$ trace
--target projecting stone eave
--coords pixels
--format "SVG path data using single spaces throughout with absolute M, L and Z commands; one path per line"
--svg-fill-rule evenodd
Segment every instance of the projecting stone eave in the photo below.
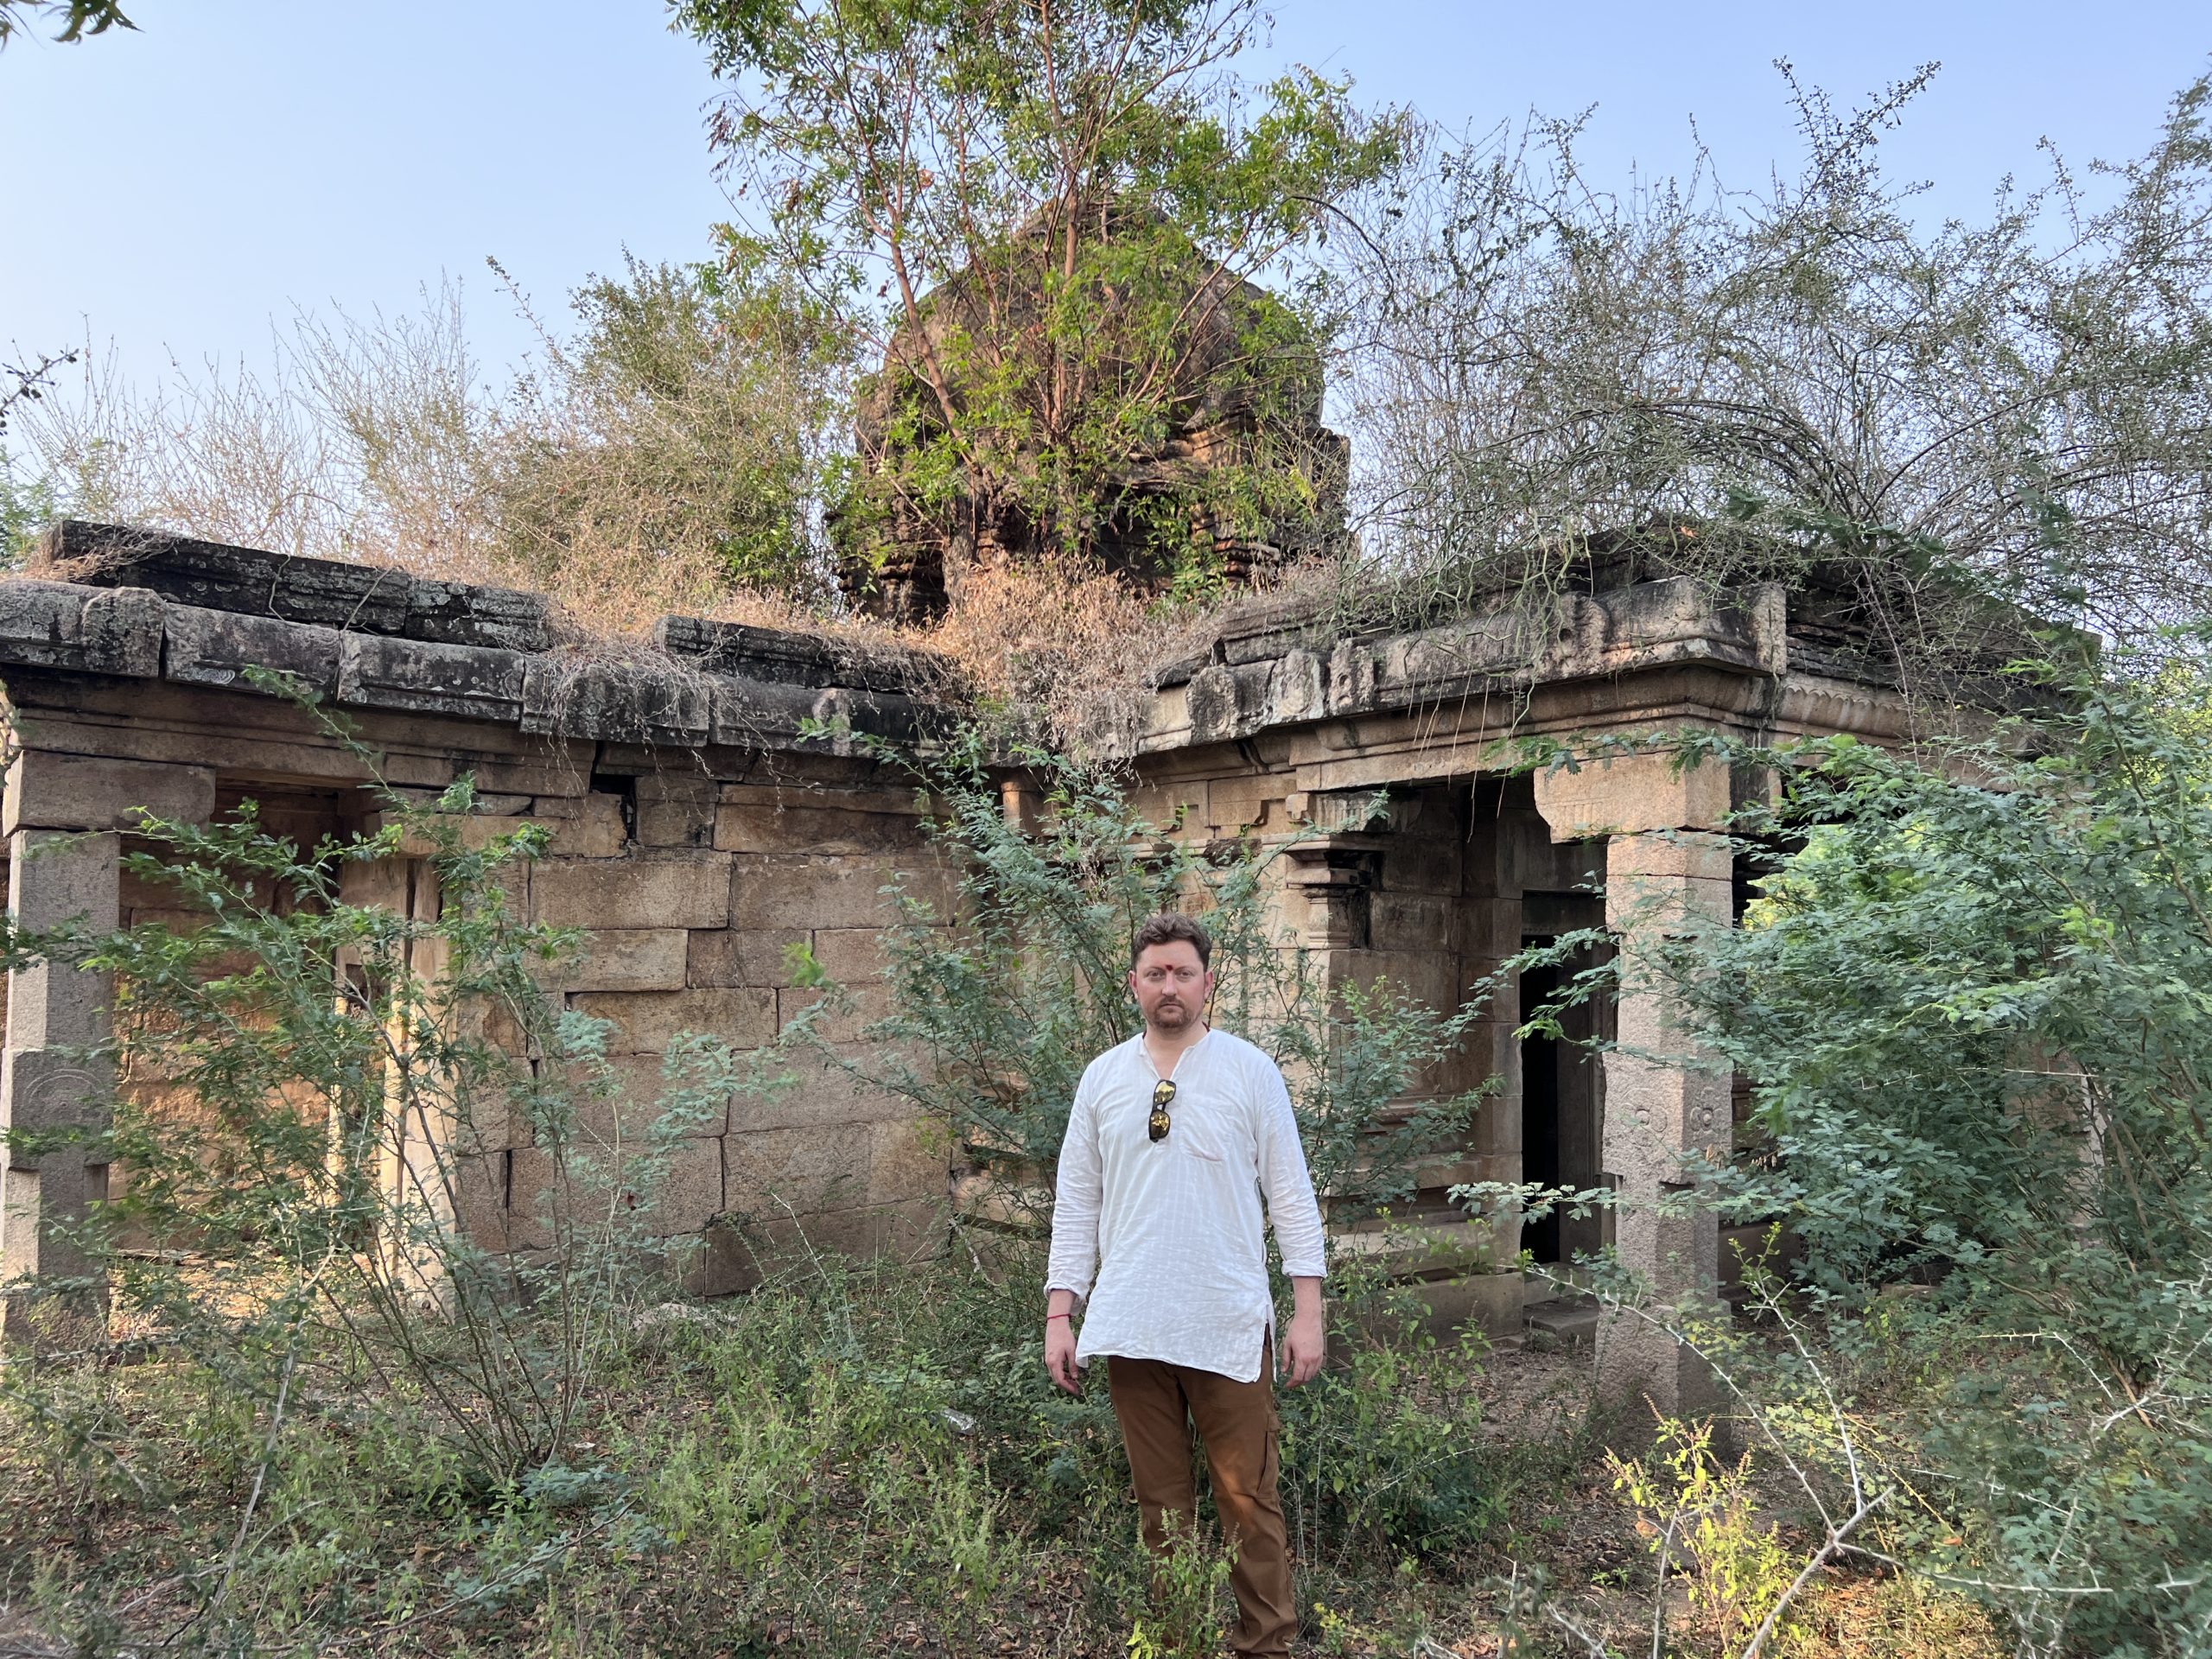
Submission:
M 249 670 L 270 670 L 332 709 L 486 722 L 526 734 L 667 747 L 727 746 L 772 751 L 849 750 L 853 738 L 804 736 L 810 721 L 906 742 L 924 735 L 933 722 L 929 705 L 901 688 L 896 665 L 846 660 L 816 636 L 682 617 L 663 618 L 651 647 L 622 652 L 560 641 L 543 595 L 414 577 L 379 568 L 295 557 L 119 527 L 70 522 L 49 531 L 33 568 L 66 579 L 20 576 L 0 582 L 0 670 L 56 672 L 259 694 Z
M 1592 700 L 1563 693 L 1602 683 L 1605 712 L 1649 716 L 1632 683 L 1661 676 L 1675 683 L 1667 702 L 1680 702 L 1687 675 L 1731 709 L 1745 702 L 1746 683 L 1757 683 L 1753 702 L 1770 709 L 1773 687 L 1790 678 L 1786 593 L 1778 584 L 1763 584 L 1718 604 L 1699 584 L 1679 577 L 1598 595 L 1560 594 L 1539 607 L 1517 607 L 1397 635 L 1331 640 L 1287 626 L 1254 636 L 1228 632 L 1215 646 L 1215 659 L 1169 676 L 1155 696 L 1138 752 L 1154 754 L 1331 722 L 1425 716 L 1442 708 L 1481 709 L 1524 731 L 1535 704 L 1554 704 L 1567 716 Z

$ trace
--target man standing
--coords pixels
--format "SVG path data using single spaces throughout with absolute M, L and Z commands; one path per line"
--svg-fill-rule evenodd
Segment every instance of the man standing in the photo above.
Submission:
M 1262 1194 L 1294 1292 L 1294 1316 L 1282 1345 L 1292 1387 L 1311 1381 L 1323 1363 L 1324 1232 L 1286 1085 L 1276 1065 L 1249 1041 L 1209 1028 L 1203 1017 L 1215 984 L 1208 933 L 1187 915 L 1163 914 L 1147 921 L 1135 938 L 1128 982 L 1144 1019 L 1144 1031 L 1092 1061 L 1080 1083 L 1059 1159 L 1048 1284 L 1046 1359 L 1053 1379 L 1071 1394 L 1080 1390 L 1078 1369 L 1103 1356 L 1149 1548 L 1166 1548 L 1168 1512 L 1195 1522 L 1192 1426 L 1204 1443 L 1215 1503 L 1237 1554 L 1231 1578 L 1241 1615 L 1232 1649 L 1241 1656 L 1287 1656 L 1297 1625 L 1286 1529 L 1277 1491 L 1277 1420 L 1272 1388 L 1274 1314 L 1264 1259 Z M 1072 1325 L 1077 1306 L 1085 1307 L 1079 1338 Z

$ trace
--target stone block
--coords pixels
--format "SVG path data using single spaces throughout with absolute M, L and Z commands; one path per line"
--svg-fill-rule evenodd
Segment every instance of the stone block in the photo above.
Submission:
M 0 659 L 27 665 L 82 667 L 82 620 L 85 596 L 82 588 L 71 584 L 16 578 L 0 583 Z
M 544 651 L 553 644 L 549 601 L 538 594 L 416 577 L 387 567 L 229 545 L 135 527 L 69 520 L 56 525 L 41 542 L 41 556 L 52 563 L 82 563 L 77 581 L 109 587 L 137 586 L 191 607 L 462 645 L 495 645 L 524 652 Z
M 801 929 L 756 930 L 722 929 L 694 931 L 689 934 L 688 983 L 695 987 L 754 986 L 775 988 L 790 984 L 791 976 L 786 954 L 791 946 L 807 942 L 809 934 Z
M 1370 944 L 1376 950 L 1414 952 L 1451 950 L 1453 941 L 1456 906 L 1441 897 L 1392 893 L 1376 893 L 1369 895 Z
M 638 840 L 646 847 L 707 847 L 715 845 L 716 806 L 712 801 L 685 799 L 640 800 L 637 809 Z
M 159 677 L 166 607 L 162 596 L 143 588 L 118 588 L 94 594 L 85 601 L 81 619 L 84 668 L 92 672 L 139 677 Z
M 646 1154 L 643 1147 L 620 1155 L 600 1149 L 570 1149 L 558 1157 L 535 1147 L 514 1151 L 506 1231 L 512 1249 L 542 1249 L 556 1247 L 564 1228 L 597 1226 L 610 1211 L 621 1211 L 626 1223 L 639 1223 L 649 1236 L 667 1237 L 700 1231 L 722 1211 L 722 1174 L 719 1141 L 704 1140 L 680 1143 L 667 1151 Z
M 1281 803 L 1290 780 L 1283 778 L 1259 778 L 1215 779 L 1205 785 L 1205 819 L 1209 826 L 1228 835 L 1248 829 L 1272 824 L 1281 827 Z
M 1465 1329 L 1478 1329 L 1492 1340 L 1519 1336 L 1523 1329 L 1526 1288 L 1524 1275 L 1517 1271 L 1465 1274 L 1416 1285 L 1413 1292 L 1428 1307 L 1431 1330 L 1445 1339 Z
M 340 898 L 342 904 L 358 907 L 378 906 L 404 915 L 408 910 L 412 878 L 408 861 L 390 858 L 373 861 L 347 861 L 340 868 Z
M 611 1022 L 606 1045 L 609 1052 L 658 1052 L 666 1050 L 681 1033 L 708 1034 L 738 1048 L 756 1047 L 772 1041 L 777 1029 L 775 993 L 753 987 L 654 991 L 581 993 L 571 999 L 576 1010 Z
M 620 796 L 595 791 L 577 799 L 577 810 L 569 817 L 550 821 L 554 834 L 549 855 L 588 858 L 606 858 L 620 855 L 626 849 L 627 836 Z
M 775 806 L 747 803 L 719 806 L 715 817 L 713 844 L 721 850 L 746 854 L 861 855 L 895 852 L 920 845 L 918 821 L 912 815 L 873 814 L 827 806 Z
M 861 929 L 821 929 L 813 934 L 812 949 L 815 959 L 831 980 L 851 988 L 881 980 L 887 962 L 883 953 L 884 934 L 881 929 L 864 928 Z
M 119 836 L 112 833 L 85 835 L 24 829 L 10 836 L 9 904 L 21 927 L 45 931 L 72 923 L 92 934 L 111 931 L 119 923 Z M 85 1046 L 100 1041 L 107 1033 L 107 988 L 103 976 L 43 960 L 15 971 L 9 984 L 8 1046 L 24 1049 Z
M 472 645 L 493 646 L 525 653 L 550 650 L 556 641 L 551 619 L 551 602 L 544 594 L 415 576 L 406 581 L 404 632 L 410 638 Z
M 1383 849 L 1378 863 L 1377 887 L 1384 892 L 1458 895 L 1463 889 L 1463 861 L 1466 849 L 1458 841 L 1426 835 L 1391 838 Z
M 727 785 L 702 757 L 686 757 L 678 761 L 664 761 L 664 768 L 639 773 L 633 780 L 634 797 L 641 803 L 685 801 L 718 803 Z
M 941 917 L 950 912 L 954 884 L 935 859 L 902 863 L 887 859 L 842 856 L 760 855 L 737 859 L 731 898 L 731 925 L 747 930 L 880 928 L 899 920 L 899 910 L 889 888 L 895 885 Z
M 840 1047 L 837 1065 L 804 1053 L 791 1055 L 781 1075 L 789 1080 L 771 1093 L 741 1095 L 731 1103 L 730 1128 L 733 1133 L 766 1129 L 848 1125 L 901 1119 L 913 1114 L 912 1102 L 871 1080 L 892 1077 L 903 1058 L 891 1046 L 853 1043 Z
M 725 1207 L 731 1212 L 765 1217 L 791 1212 L 801 1214 L 852 1206 L 862 1202 L 870 1195 L 874 1125 L 847 1124 L 832 1127 L 780 1128 L 732 1133 L 723 1141 Z
M 73 1230 L 82 1224 L 89 1204 L 105 1196 L 105 1167 L 88 1168 L 80 1157 L 54 1156 L 41 1167 L 13 1166 L 0 1173 L 0 1276 L 10 1281 L 83 1274 L 92 1266 Z M 0 1330 L 11 1344 L 19 1339 L 18 1316 L 29 1310 L 13 1296 L 0 1303 Z
M 1724 836 L 1688 833 L 1616 836 L 1607 843 L 1606 925 L 1630 936 L 1624 949 L 1632 956 L 1637 950 L 1636 937 L 1730 925 L 1732 916 L 1732 847 Z
M 647 1230 L 659 1237 L 700 1232 L 725 1211 L 723 1148 L 719 1139 L 685 1141 L 657 1161 L 659 1165 L 649 1190 L 652 1207 Z
M 335 692 L 341 635 L 334 629 L 270 617 L 248 616 L 191 606 L 170 605 L 165 618 L 164 660 L 166 677 L 173 681 L 221 686 L 249 686 L 244 670 L 257 666 L 288 675 L 325 697 Z
M 54 1050 L 9 1048 L 0 1058 L 0 1134 L 50 1135 L 68 1130 L 95 1136 L 109 1127 L 114 1081 L 111 1069 L 105 1061 L 86 1059 Z M 47 1150 L 0 1141 L 0 1163 L 15 1169 L 38 1169 L 49 1160 L 83 1163 L 85 1153 L 81 1139 Z
M 461 1235 L 480 1249 L 503 1255 L 516 1247 L 512 1238 L 511 1217 L 507 1204 L 511 1159 L 504 1150 L 480 1155 L 463 1155 L 454 1160 L 453 1172 L 454 1224 Z
M 1534 773 L 1536 804 L 1557 842 L 1664 830 L 1712 830 L 1724 826 L 1731 809 L 1730 769 L 1726 764 L 1706 760 L 1678 768 L 1671 754 L 1617 754 L 1586 760 L 1572 772 L 1563 767 Z
M 530 661 L 524 681 L 519 726 L 525 732 L 558 734 L 606 741 L 682 747 L 702 742 L 708 735 L 712 681 L 696 671 L 643 659 L 632 662 L 582 662 L 540 658 Z
M 435 714 L 512 725 L 520 721 L 527 658 L 515 652 L 349 633 L 341 641 L 336 695 L 339 703 Z
M 541 1148 L 527 1147 L 512 1152 L 505 1237 L 509 1249 L 541 1250 L 552 1249 L 577 1217 L 610 1196 L 604 1162 L 575 1154 L 555 1154 Z
M 526 804 L 531 798 L 518 796 L 478 796 L 477 810 L 463 814 L 439 814 L 456 834 L 460 849 L 474 853 L 527 827 L 544 830 L 547 839 L 545 858 L 611 858 L 623 855 L 627 844 L 619 797 L 595 793 L 583 798 L 576 814 L 561 817 L 539 817 L 496 810 L 498 805 L 511 801 Z M 440 851 L 440 842 L 431 824 L 411 821 L 403 831 L 397 852 L 405 857 L 430 857 Z M 368 826 L 372 830 L 391 821 L 391 815 L 372 815 Z
M 1643 879 L 1730 883 L 1732 878 L 1732 844 L 1724 836 L 1686 832 L 1674 835 L 1653 834 L 1617 836 L 1607 843 L 1607 871 L 1609 880 Z
M 557 1084 L 567 1090 L 573 1108 L 574 1144 L 587 1149 L 618 1147 L 632 1152 L 641 1149 L 656 1135 L 677 1104 L 673 1094 L 694 1088 L 696 1078 L 684 1075 L 671 1080 L 659 1052 L 616 1053 L 597 1062 L 539 1062 L 540 1068 L 555 1067 Z M 689 1137 L 718 1137 L 728 1128 L 728 1100 L 716 1096 L 684 1102 L 682 1121 L 669 1126 Z
M 123 830 L 138 826 L 141 810 L 163 821 L 202 824 L 213 816 L 215 773 L 209 768 L 106 759 L 32 749 L 18 753 L 8 769 L 1 830 L 11 835 L 20 829 Z
M 680 928 L 611 928 L 588 931 L 579 955 L 562 962 L 539 964 L 532 969 L 535 977 L 549 989 L 615 992 L 663 992 L 681 990 L 685 986 L 690 933 Z
M 715 744 L 751 750 L 784 747 L 789 743 L 803 722 L 816 717 L 823 693 L 807 687 L 735 678 L 717 678 L 712 685 L 709 740 Z
M 715 853 L 658 853 L 613 860 L 549 860 L 537 866 L 531 885 L 537 920 L 550 925 L 600 928 L 719 928 L 729 923 L 731 902 L 730 858 Z
M 1128 803 L 1133 813 L 1160 831 L 1167 832 L 1185 823 L 1205 821 L 1206 785 L 1201 780 L 1165 782 L 1132 790 Z
M 816 1016 L 813 1030 L 823 1041 L 840 1046 L 864 1041 L 868 1027 L 893 1014 L 895 1007 L 888 987 L 880 982 L 862 982 L 841 987 L 840 1006 L 828 1008 Z M 802 1013 L 828 1000 L 827 993 L 818 988 L 785 988 L 776 991 L 778 1030 L 788 1027 Z
M 940 1124 L 917 1117 L 878 1122 L 871 1127 L 867 1195 L 869 1204 L 880 1205 L 919 1198 L 947 1200 L 950 1178 L 950 1155 L 948 1135 Z
M 1344 952 L 1340 975 L 1332 976 L 1332 983 L 1354 982 L 1369 990 L 1385 979 L 1389 989 L 1433 1008 L 1455 1009 L 1468 994 L 1458 961 L 1448 954 L 1433 950 L 1387 951 L 1363 950 Z

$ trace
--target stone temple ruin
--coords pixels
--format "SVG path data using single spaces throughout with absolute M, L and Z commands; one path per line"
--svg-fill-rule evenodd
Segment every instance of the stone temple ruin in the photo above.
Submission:
M 480 815 L 552 832 L 522 896 L 534 918 L 590 930 L 591 951 L 558 988 L 573 1006 L 613 1020 L 617 1064 L 654 1095 L 661 1050 L 685 1028 L 762 1045 L 814 995 L 791 984 L 784 947 L 804 940 L 833 977 L 866 988 L 891 913 L 887 880 L 949 901 L 952 884 L 921 835 L 912 788 L 846 741 L 801 734 L 810 717 L 903 736 L 928 712 L 910 690 L 806 636 L 670 616 L 655 641 L 686 673 L 580 659 L 560 648 L 539 596 L 75 524 L 54 533 L 48 565 L 75 579 L 0 581 L 0 681 L 15 727 L 4 804 L 11 907 L 28 923 L 115 926 L 165 902 L 121 873 L 135 809 L 202 821 L 251 796 L 270 822 L 307 837 L 368 823 L 361 762 L 295 706 L 247 683 L 250 665 L 289 671 L 352 719 L 391 785 L 431 793 L 473 773 Z M 1780 585 L 1754 586 L 1719 602 L 1679 576 L 1558 596 L 1545 613 L 1469 618 L 1414 631 L 1328 639 L 1294 606 L 1253 600 L 1155 691 L 1134 763 L 1147 817 L 1193 838 L 1308 836 L 1285 860 L 1278 914 L 1337 985 L 1383 974 L 1442 1003 L 1529 941 L 1609 924 L 1625 950 L 1670 917 L 1729 918 L 1738 899 L 1728 843 L 1716 834 L 1745 779 L 1630 756 L 1535 777 L 1508 775 L 1500 741 L 1706 729 L 1773 739 L 1841 733 L 1889 743 L 1906 732 L 1904 700 Z M 1555 1262 L 1600 1243 L 1599 1221 L 1473 1223 L 1443 1198 L 1458 1181 L 1542 1179 L 1652 1195 L 1681 1178 L 1683 1154 L 1730 1145 L 1732 1103 L 1725 1074 L 1636 1057 L 1669 1044 L 1661 999 L 1628 992 L 1606 1011 L 1625 1046 L 1602 1054 L 1513 1036 L 1519 1009 L 1498 1005 L 1433 1087 L 1501 1081 L 1471 1139 L 1427 1171 L 1418 1215 L 1437 1247 L 1420 1265 L 1440 1315 L 1515 1331 L 1524 1316 L 1518 1249 Z M 658 1212 L 671 1235 L 703 1235 L 696 1289 L 743 1289 L 753 1268 L 734 1217 L 793 1215 L 816 1243 L 856 1252 L 935 1249 L 963 1172 L 897 1103 L 826 1075 L 764 1107 L 739 1107 L 682 1149 Z M 52 1128 L 96 1113 L 105 1081 L 69 1054 L 105 1028 L 102 984 L 41 966 L 12 976 L 0 1084 L 0 1124 Z M 70 1272 L 62 1227 L 105 1192 L 108 1173 L 76 1153 L 13 1154 L 5 1170 L 4 1273 L 12 1278 Z M 478 1147 L 456 1224 L 495 1249 L 531 1249 L 548 1166 L 522 1125 Z M 1669 1296 L 1717 1283 L 1724 1270 L 1717 1225 L 1622 1208 L 1606 1236 Z M 1599 1357 L 1669 1409 L 1689 1402 L 1700 1379 L 1667 1339 L 1626 1323 L 1599 1331 Z M 435 905 L 429 864 L 403 854 L 352 875 L 362 899 Z

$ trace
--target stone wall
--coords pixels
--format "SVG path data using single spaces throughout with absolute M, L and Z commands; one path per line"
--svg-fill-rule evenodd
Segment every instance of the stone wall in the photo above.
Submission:
M 476 785 L 469 837 L 537 823 L 549 831 L 550 852 L 509 884 L 529 919 L 585 931 L 586 952 L 548 983 L 570 1007 L 608 1020 L 616 1097 L 583 1113 L 588 1139 L 634 1147 L 656 1110 L 663 1052 L 676 1033 L 695 1029 L 744 1048 L 766 1044 L 815 993 L 793 988 L 788 947 L 804 943 L 831 976 L 861 987 L 848 1035 L 878 1012 L 876 940 L 894 918 L 892 883 L 943 912 L 953 896 L 943 865 L 923 842 L 913 791 L 845 739 L 806 736 L 808 719 L 908 736 L 921 717 L 889 664 L 842 660 L 815 639 L 671 618 L 657 650 L 610 664 L 551 640 L 536 597 L 430 583 L 353 567 L 71 527 L 77 580 L 0 582 L 0 668 L 15 734 L 6 793 L 12 906 L 27 921 L 193 921 L 167 885 L 124 877 L 119 861 L 137 808 L 198 823 L 252 798 L 270 825 L 302 842 L 378 827 L 371 771 L 403 793 L 429 800 L 466 774 Z M 677 1154 L 651 1224 L 672 1239 L 703 1238 L 692 1277 L 702 1291 L 741 1287 L 757 1270 L 753 1247 L 803 1224 L 819 1247 L 926 1249 L 947 1192 L 947 1160 L 896 1102 L 837 1072 L 811 1077 L 768 1102 L 742 1100 Z M 14 976 L 0 1124 L 92 1122 L 105 1080 L 48 1054 L 98 1036 L 106 991 L 36 969 Z M 459 1182 L 461 1224 L 495 1248 L 542 1248 L 547 1198 L 562 1180 L 521 1122 L 473 1124 Z M 107 1191 L 109 1170 L 20 1152 L 8 1158 L 3 1271 L 55 1273 L 67 1224 Z M 347 868 L 346 897 L 429 914 L 438 901 L 428 848 L 402 843 L 397 857 Z M 289 671 L 353 727 L 358 751 L 314 714 L 251 684 L 250 667 Z

